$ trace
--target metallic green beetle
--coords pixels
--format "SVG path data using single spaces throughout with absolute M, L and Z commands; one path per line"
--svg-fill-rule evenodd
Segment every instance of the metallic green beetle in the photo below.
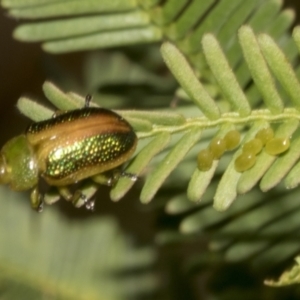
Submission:
M 104 172 L 114 170 L 128 160 L 134 152 L 137 144 L 137 137 L 130 124 L 119 115 L 112 111 L 103 108 L 89 107 L 90 96 L 87 96 L 84 108 L 57 114 L 51 119 L 31 124 L 25 133 L 10 140 L 4 145 L 0 153 L 0 184 L 8 184 L 12 190 L 21 191 L 32 189 L 31 198 L 31 206 L 41 212 L 43 204 L 43 198 L 40 193 L 38 187 L 41 176 L 48 185 L 57 187 L 61 196 L 75 204 L 80 199 L 85 199 L 83 193 L 79 190 L 73 193 L 69 190 L 70 186 L 90 177 L 94 178 L 97 182 L 105 180 L 107 184 L 111 184 L 111 178 L 101 176 Z M 122 172 L 118 172 L 119 176 L 127 176 L 134 180 L 138 177 L 134 175 Z M 85 200 L 86 207 L 92 209 L 94 205 Z

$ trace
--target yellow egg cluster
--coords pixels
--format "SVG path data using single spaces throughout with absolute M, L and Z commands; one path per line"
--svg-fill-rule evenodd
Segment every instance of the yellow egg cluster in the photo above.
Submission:
M 266 152 L 271 155 L 278 155 L 284 152 L 289 149 L 290 143 L 290 138 L 274 138 L 274 133 L 272 127 L 268 127 L 262 129 L 258 131 L 254 139 L 244 144 L 241 155 L 236 158 L 235 163 L 235 169 L 239 172 L 243 172 L 253 167 L 256 161 L 256 155 L 259 154 L 263 147 Z
M 256 158 L 263 148 L 266 153 L 275 156 L 280 154 L 288 150 L 290 146 L 290 138 L 275 138 L 273 129 L 271 127 L 267 127 L 258 131 L 254 138 L 243 145 L 242 152 L 235 160 L 235 169 L 239 172 L 243 172 L 253 167 L 256 162 Z M 232 150 L 238 146 L 240 142 L 240 132 L 236 130 L 230 130 L 223 138 L 217 137 L 213 139 L 207 148 L 200 151 L 197 158 L 198 167 L 200 171 L 208 171 L 212 166 L 214 160 L 220 159 L 224 152 Z
M 197 158 L 198 167 L 200 171 L 206 171 L 210 169 L 213 163 L 213 160 L 218 160 L 223 155 L 225 151 L 229 151 L 237 147 L 240 141 L 240 135 L 239 131 L 235 130 L 231 130 L 222 138 L 214 138 L 211 142 L 208 148 L 201 150 L 198 155 Z

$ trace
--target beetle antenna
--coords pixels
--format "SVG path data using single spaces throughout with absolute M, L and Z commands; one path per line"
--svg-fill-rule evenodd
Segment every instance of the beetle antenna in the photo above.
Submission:
M 86 108 L 90 106 L 91 99 L 92 101 L 92 96 L 89 94 L 87 94 L 85 100 L 85 108 Z

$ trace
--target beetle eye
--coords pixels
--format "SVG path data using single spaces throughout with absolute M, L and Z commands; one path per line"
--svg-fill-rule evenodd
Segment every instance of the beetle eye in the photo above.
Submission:
M 3 154 L 1 154 L 0 157 L 0 184 L 5 184 L 9 183 L 10 179 L 9 181 L 9 175 L 7 171 L 7 168 L 6 161 Z

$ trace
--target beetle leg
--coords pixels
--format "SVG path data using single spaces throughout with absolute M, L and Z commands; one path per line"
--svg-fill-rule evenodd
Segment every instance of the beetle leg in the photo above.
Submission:
M 136 174 L 130 173 L 128 173 L 123 171 L 120 173 L 120 177 L 125 177 L 129 178 L 133 181 L 137 181 L 138 177 Z
M 72 203 L 75 207 L 80 207 L 84 205 L 88 202 L 88 198 L 87 197 L 84 193 L 83 194 L 81 190 L 76 190 L 73 194 L 71 199 Z
M 64 186 L 65 187 L 58 187 L 58 191 L 61 196 L 66 200 L 72 202 L 73 205 L 78 208 L 84 205 L 85 205 L 86 209 L 90 210 L 94 210 L 94 200 L 89 199 L 81 190 L 77 189 L 73 194 L 68 187 Z
M 88 210 L 94 211 L 95 205 L 95 200 L 93 199 L 88 198 L 81 190 L 76 190 L 72 198 L 72 202 L 75 207 L 80 207 L 83 205 L 85 205 L 85 208 Z
M 52 188 L 44 194 L 43 200 L 45 204 L 50 205 L 54 204 L 55 203 L 60 200 L 61 197 L 59 193 L 58 193 L 56 188 Z
M 71 201 L 72 195 L 72 194 L 68 187 L 64 186 L 62 187 L 57 187 L 57 188 L 59 195 L 67 201 Z
M 57 187 L 58 191 L 62 198 L 63 198 L 67 201 L 74 203 L 75 206 L 76 206 L 75 204 L 79 204 L 78 202 L 82 196 L 82 192 L 80 190 L 76 190 L 75 193 L 72 193 L 70 189 L 66 186 L 62 186 L 64 187 Z M 85 203 L 82 203 L 79 207 L 83 205 Z
M 39 191 L 38 186 L 34 187 L 31 193 L 30 197 L 31 203 L 31 207 L 38 212 L 42 212 L 43 208 L 43 198 Z

